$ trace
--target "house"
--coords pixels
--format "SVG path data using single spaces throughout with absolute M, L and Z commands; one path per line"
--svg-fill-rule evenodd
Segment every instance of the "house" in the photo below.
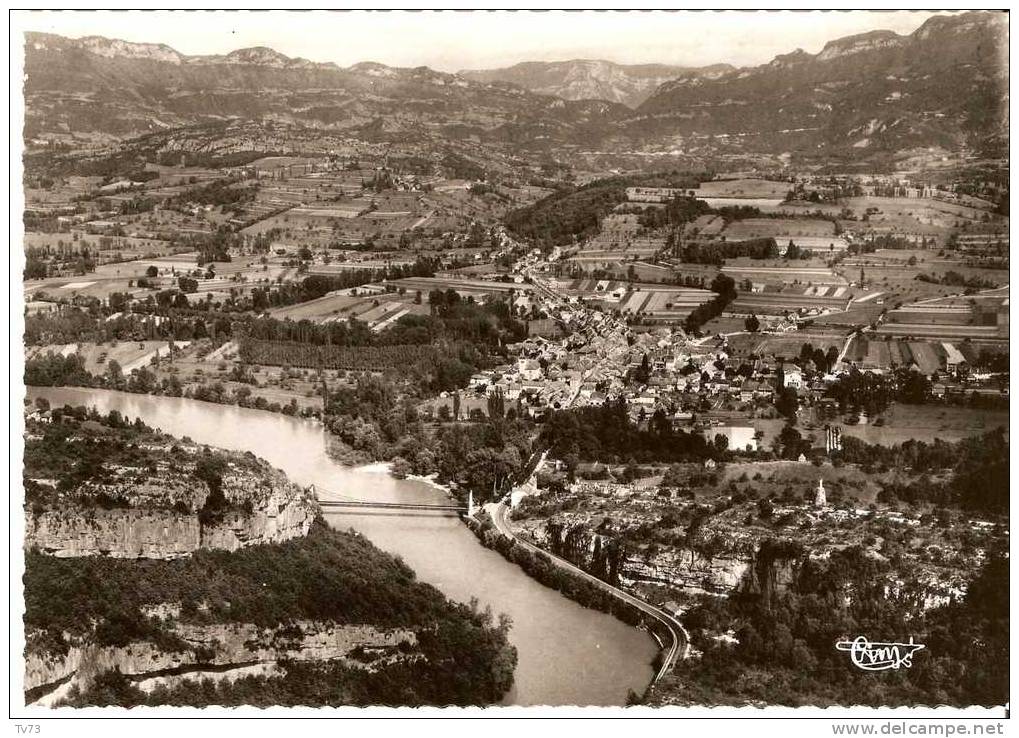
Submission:
M 487 387 L 493 379 L 493 372 L 483 372 L 481 373 L 475 374 L 470 377 L 468 387 L 475 390 Z
M 952 344 L 947 342 L 941 344 L 942 348 L 946 355 L 945 361 L 948 372 L 952 375 L 958 377 L 965 377 L 969 372 L 969 365 L 963 354 Z
M 539 380 L 542 375 L 542 370 L 538 361 L 531 359 L 521 359 L 518 363 L 518 370 L 522 379 L 529 382 Z
M 783 387 L 799 390 L 804 386 L 803 381 L 803 373 L 796 367 L 783 369 Z

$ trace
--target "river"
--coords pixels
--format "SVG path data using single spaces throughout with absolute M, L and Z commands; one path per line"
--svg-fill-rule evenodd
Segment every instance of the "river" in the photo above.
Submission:
M 653 676 L 651 664 L 658 647 L 648 635 L 606 614 L 584 608 L 526 576 L 521 569 L 484 547 L 457 518 L 429 513 L 418 515 L 393 514 L 376 511 L 326 513 L 331 526 L 359 531 L 384 550 L 399 556 L 423 579 L 452 599 L 467 603 L 471 597 L 514 620 L 510 638 L 520 654 L 513 688 L 503 702 L 510 705 L 623 705 L 630 689 L 642 694 Z M 316 423 L 277 414 L 192 400 L 77 388 L 28 388 L 28 398 L 46 397 L 54 407 L 66 404 L 93 406 L 105 414 L 112 410 L 176 436 L 231 450 L 249 451 L 269 461 L 302 486 L 314 484 L 323 500 L 332 491 L 359 498 L 395 502 L 445 502 L 445 492 L 422 481 L 395 479 L 383 471 L 346 467 L 327 457 L 324 430 Z

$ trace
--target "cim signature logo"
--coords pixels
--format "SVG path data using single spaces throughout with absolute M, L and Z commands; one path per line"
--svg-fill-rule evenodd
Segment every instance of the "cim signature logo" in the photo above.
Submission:
M 912 666 L 912 656 L 917 651 L 923 649 L 925 645 L 915 643 L 912 635 L 908 643 L 886 642 L 870 642 L 865 636 L 859 636 L 851 641 L 840 641 L 836 643 L 836 649 L 849 652 L 854 665 L 863 670 L 870 671 L 878 671 L 890 669 L 908 668 Z

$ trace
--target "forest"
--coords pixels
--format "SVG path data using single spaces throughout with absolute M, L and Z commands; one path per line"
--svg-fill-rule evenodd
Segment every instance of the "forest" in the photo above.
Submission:
M 576 188 L 564 188 L 529 206 L 510 212 L 504 219 L 507 228 L 518 238 L 546 249 L 582 241 L 599 233 L 602 219 L 616 207 L 626 201 L 626 188 L 632 186 L 681 188 L 685 189 L 698 187 L 700 175 L 673 172 L 629 177 L 613 177 L 594 181 Z M 670 208 L 663 209 L 663 215 L 647 215 L 648 218 L 663 219 L 663 224 L 672 223 L 675 218 L 684 221 L 696 210 L 708 211 L 705 203 L 689 208 L 687 202 L 699 202 L 686 198 L 677 198 L 677 203 Z
M 891 569 L 888 561 L 868 555 L 860 546 L 833 552 L 828 560 L 807 558 L 793 584 L 783 590 L 740 591 L 727 598 L 700 596 L 682 619 L 697 647 L 705 652 L 702 658 L 680 662 L 664 687 L 669 696 L 686 704 L 871 705 L 1001 705 L 1008 701 L 1008 654 L 1009 638 L 1008 561 L 1003 551 L 990 552 L 984 564 L 976 571 L 965 596 L 915 617 L 911 599 L 922 594 L 905 588 L 897 595 L 888 593 L 885 585 Z M 912 668 L 869 672 L 854 667 L 846 653 L 834 649 L 835 642 L 863 634 L 873 641 L 904 641 L 909 635 L 926 647 L 915 655 Z M 713 639 L 709 634 L 734 630 L 735 643 Z
M 761 260 L 778 258 L 779 253 L 775 238 L 760 238 L 734 242 L 692 242 L 684 245 L 682 252 L 682 259 L 684 263 L 711 264 L 722 267 L 726 259 L 744 257 Z
M 410 277 L 432 277 L 439 261 L 426 257 L 419 257 L 413 264 L 403 265 L 390 265 L 381 269 L 371 268 L 345 270 L 337 274 L 323 275 L 309 275 L 298 283 L 289 283 L 271 287 L 257 287 L 252 290 L 250 309 L 260 312 L 276 307 L 291 305 L 317 299 L 331 292 L 361 286 L 373 282 L 389 281 Z
M 388 378 L 366 375 L 358 378 L 353 387 L 340 387 L 329 393 L 325 408 L 324 423 L 331 433 L 363 458 L 391 460 L 397 471 L 422 475 L 436 473 L 438 482 L 451 485 L 455 493 L 465 499 L 469 490 L 474 493 L 476 501 L 484 501 L 499 495 L 509 485 L 518 481 L 532 452 L 530 423 L 522 418 L 496 415 L 473 423 L 440 423 L 434 428 L 426 426 L 426 419 L 418 415 L 413 399 L 401 391 L 401 386 Z
M 921 373 L 907 368 L 900 368 L 887 375 L 881 375 L 870 372 L 862 372 L 854 367 L 848 374 L 843 374 L 827 388 L 826 395 L 837 401 L 840 412 L 855 411 L 865 411 L 871 418 L 885 411 L 892 402 L 901 402 L 907 404 L 922 404 L 931 398 L 932 382 Z
M 930 442 L 914 439 L 890 446 L 867 444 L 854 437 L 844 437 L 840 461 L 859 464 L 865 472 L 893 469 L 908 470 L 918 478 L 909 482 L 886 482 L 879 498 L 885 502 L 931 503 L 942 506 L 957 507 L 981 514 L 1006 515 L 1009 509 L 1009 445 L 1004 428 L 999 428 L 984 434 L 951 443 L 934 437 Z
M 650 419 L 647 430 L 642 430 L 629 419 L 625 402 L 622 398 L 601 405 L 556 411 L 550 414 L 541 431 L 541 441 L 550 447 L 554 456 L 566 460 L 568 468 L 578 462 L 596 461 L 609 463 L 636 462 L 634 463 L 701 461 L 719 456 L 722 452 L 698 433 L 675 430 L 665 411 L 658 410 Z

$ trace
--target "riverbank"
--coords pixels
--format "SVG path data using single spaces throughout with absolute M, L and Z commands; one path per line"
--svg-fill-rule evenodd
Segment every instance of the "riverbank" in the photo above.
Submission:
M 109 381 L 107 377 L 78 372 L 68 373 L 51 378 L 57 381 L 45 381 L 44 372 L 26 362 L 25 387 L 77 387 L 85 389 L 101 389 L 157 397 L 175 397 L 216 404 L 257 410 L 317 421 L 321 422 L 321 414 L 318 410 L 301 409 L 294 403 L 282 405 L 274 402 L 260 401 L 265 399 L 260 397 L 255 400 L 238 398 L 236 396 L 204 391 L 194 392 L 188 388 L 155 386 L 151 387 L 132 381 L 132 376 L 119 383 Z
M 414 571 L 355 532 L 331 528 L 308 491 L 256 455 L 196 443 L 155 429 L 112 410 L 106 414 L 66 405 L 27 413 L 23 476 L 25 495 L 25 699 L 55 706 L 212 705 L 487 705 L 499 702 L 512 686 L 517 654 L 508 637 L 511 621 L 477 605 L 454 603 L 433 586 L 418 581 Z M 265 668 L 257 674 L 245 670 L 255 664 Z
M 653 638 L 610 615 L 581 606 L 533 579 L 494 550 L 488 550 L 454 515 L 398 515 L 349 510 L 326 512 L 326 520 L 335 530 L 360 532 L 379 548 L 398 557 L 417 574 L 419 580 L 432 584 L 450 599 L 464 604 L 476 600 L 480 608 L 508 614 L 514 622 L 508 638 L 519 654 L 513 684 L 500 704 L 519 706 L 558 705 L 620 706 L 626 703 L 628 692 L 642 694 L 655 675 L 649 664 L 659 649 Z M 279 414 L 165 396 L 149 396 L 98 389 L 29 387 L 29 400 L 44 397 L 54 406 L 88 406 L 106 414 L 115 409 L 127 420 L 139 419 L 172 435 L 223 448 L 254 453 L 285 472 L 296 484 L 389 503 L 443 503 L 449 498 L 433 484 L 411 479 L 397 479 L 383 473 L 365 473 L 338 463 L 326 453 L 323 425 Z
M 595 577 L 574 571 L 575 567 L 536 547 L 523 545 L 517 538 L 502 531 L 496 526 L 486 511 L 477 518 L 464 518 L 467 526 L 486 548 L 496 551 L 508 561 L 518 565 L 526 574 L 545 586 L 557 591 L 569 599 L 585 607 L 607 613 L 631 626 L 648 633 L 657 643 L 660 649 L 651 663 L 656 675 L 642 696 L 634 693 L 628 697 L 628 704 L 637 704 L 648 697 L 655 684 L 664 676 L 676 658 L 686 658 L 689 638 L 679 622 L 669 623 L 664 613 L 647 617 L 646 609 L 651 609 L 650 605 L 638 606 L 635 602 L 636 598 L 619 592 L 606 583 L 592 581 Z

